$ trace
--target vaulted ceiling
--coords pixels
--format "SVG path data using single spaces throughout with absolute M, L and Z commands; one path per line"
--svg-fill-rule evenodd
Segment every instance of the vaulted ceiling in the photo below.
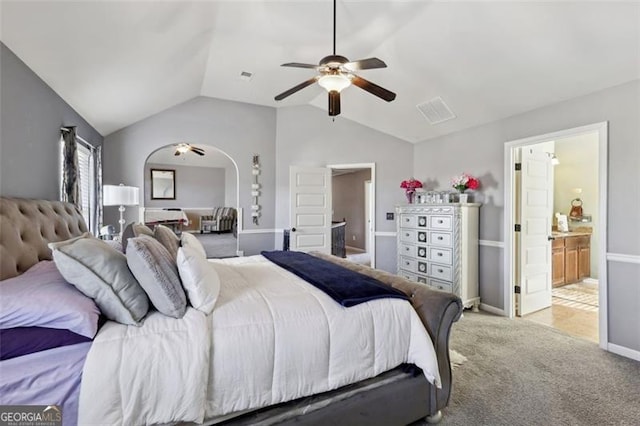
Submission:
M 387 69 L 361 71 L 362 76 L 397 93 L 397 99 L 389 104 L 353 86 L 343 91 L 341 116 L 413 143 L 534 109 L 640 78 L 640 2 L 522 2 L 475 1 L 465 2 L 337 0 L 337 52 L 353 60 L 375 56 L 387 62 Z M 286 62 L 316 63 L 332 51 L 332 0 L 314 1 L 85 1 L 1 1 L 1 40 L 104 136 L 176 104 L 200 95 L 275 107 L 310 104 L 326 110 L 328 96 L 316 84 L 278 103 L 273 96 L 313 76 L 314 71 L 279 67 Z M 416 105 L 440 96 L 458 118 L 432 126 L 417 109 Z M 239 78 L 244 70 L 254 75 L 249 81 Z

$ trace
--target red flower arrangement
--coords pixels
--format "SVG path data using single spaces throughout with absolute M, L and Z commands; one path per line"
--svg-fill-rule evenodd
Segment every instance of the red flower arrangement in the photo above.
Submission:
M 414 192 L 418 188 L 422 188 L 423 184 L 419 181 L 412 177 L 408 180 L 406 180 L 402 181 L 400 186 L 401 188 L 406 190 L 406 192 Z

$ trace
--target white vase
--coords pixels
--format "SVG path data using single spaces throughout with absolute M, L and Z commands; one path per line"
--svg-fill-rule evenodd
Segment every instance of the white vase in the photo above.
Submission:
M 468 203 L 468 194 L 464 193 L 460 193 L 459 196 L 459 203 L 463 204 Z

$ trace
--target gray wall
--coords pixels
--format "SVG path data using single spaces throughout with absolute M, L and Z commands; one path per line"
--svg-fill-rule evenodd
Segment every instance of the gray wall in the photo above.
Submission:
M 420 143 L 415 146 L 414 173 L 418 179 L 436 182 L 436 187 L 448 189 L 450 177 L 463 171 L 479 176 L 481 181 L 480 200 L 484 203 L 481 209 L 480 239 L 504 242 L 503 227 L 504 189 L 503 152 L 505 142 L 605 121 L 609 121 L 608 178 L 608 240 L 606 245 L 601 242 L 601 249 L 611 253 L 640 257 L 640 223 L 638 216 L 640 201 L 640 80 L 635 81 L 478 127 Z M 610 342 L 640 351 L 640 264 L 608 261 L 609 330 Z M 501 247 L 480 246 L 480 291 L 482 302 L 504 310 L 503 301 L 504 277 L 500 276 L 504 261 Z
M 333 221 L 340 221 L 346 219 L 345 237 L 347 246 L 363 249 L 365 249 L 365 191 L 364 182 L 371 179 L 371 174 L 370 170 L 363 170 L 357 172 L 334 176 L 332 180 L 332 197 Z
M 261 229 L 270 229 L 270 245 L 262 249 L 273 249 L 273 236 L 275 195 L 274 191 L 276 166 L 275 155 L 276 113 L 274 108 L 246 104 L 204 97 L 198 97 L 175 106 L 107 136 L 104 143 L 104 182 L 122 182 L 123 184 L 143 187 L 145 171 L 144 165 L 148 156 L 158 148 L 184 141 L 197 145 L 208 145 L 216 147 L 231 157 L 237 163 L 239 170 L 239 188 L 240 192 L 239 207 L 249 213 L 252 200 L 250 193 L 252 162 L 252 154 L 260 154 L 262 172 L 259 179 L 262 186 L 260 201 L 263 208 L 259 226 L 254 225 L 248 215 L 244 214 L 243 227 L 250 230 Z M 105 223 L 117 223 L 117 208 L 105 208 Z M 251 246 L 253 235 L 249 234 L 240 239 L 240 251 L 244 245 Z M 127 220 L 137 220 L 135 213 L 127 211 Z
M 334 122 L 328 115 L 326 111 L 310 106 L 278 108 L 277 113 L 277 128 L 276 151 L 277 164 L 276 177 L 276 228 L 289 228 L 289 165 L 318 167 L 334 164 L 365 163 L 376 163 L 376 231 L 395 232 L 395 221 L 386 221 L 385 212 L 393 212 L 396 204 L 403 203 L 404 193 L 399 187 L 401 181 L 411 176 L 413 149 L 412 144 L 366 127 L 338 116 Z M 376 241 L 376 266 L 385 270 L 395 272 L 395 237 L 377 236 Z
M 150 163 L 146 163 L 144 174 L 144 206 L 149 207 L 168 207 L 199 208 L 204 207 L 209 208 L 225 206 L 226 189 L 224 168 L 181 166 Z M 175 200 L 151 200 L 151 182 L 150 171 L 152 169 L 166 169 L 175 170 Z
M 77 134 L 95 146 L 102 144 L 103 137 L 93 128 L 10 50 L 0 42 L 0 195 L 55 200 L 59 197 L 58 179 L 59 181 L 59 143 L 61 126 L 77 126 Z

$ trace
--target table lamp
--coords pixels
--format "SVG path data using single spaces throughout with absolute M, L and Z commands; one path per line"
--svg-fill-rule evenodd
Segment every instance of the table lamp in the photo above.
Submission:
M 118 185 L 103 185 L 103 206 L 113 206 L 118 205 L 120 214 L 119 225 L 120 223 L 120 236 L 123 233 L 125 221 L 123 217 L 125 206 L 135 205 L 139 205 L 139 188 L 130 186 L 126 186 L 123 184 Z

